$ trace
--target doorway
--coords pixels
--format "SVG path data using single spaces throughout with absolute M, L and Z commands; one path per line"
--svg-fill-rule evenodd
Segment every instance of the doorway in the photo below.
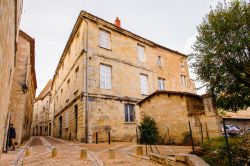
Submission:
M 75 121 L 75 139 L 77 139 L 78 125 L 78 105 L 75 105 L 74 107 Z
M 59 136 L 61 139 L 62 135 L 62 116 L 60 116 L 59 119 Z
M 49 123 L 49 136 L 51 136 L 51 123 Z

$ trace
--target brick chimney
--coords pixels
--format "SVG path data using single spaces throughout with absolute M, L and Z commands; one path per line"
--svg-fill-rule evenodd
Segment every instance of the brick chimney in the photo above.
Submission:
M 120 28 L 121 27 L 121 23 L 118 17 L 116 17 L 115 24 L 116 26 Z

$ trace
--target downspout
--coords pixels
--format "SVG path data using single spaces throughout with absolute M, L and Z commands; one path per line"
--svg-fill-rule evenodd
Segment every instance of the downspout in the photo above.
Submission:
M 88 110 L 89 112 L 88 107 L 88 23 L 80 13 L 81 18 L 84 20 L 87 26 L 86 31 L 86 47 L 84 51 L 86 54 L 85 59 L 86 63 L 85 74 L 85 92 L 86 96 L 85 101 L 85 136 L 86 140 L 85 138 L 86 143 L 89 143 L 89 137 L 88 139 L 89 131 L 89 123 Z M 84 108 L 83 110 L 83 115 L 84 113 Z M 84 60 L 83 63 L 84 65 Z

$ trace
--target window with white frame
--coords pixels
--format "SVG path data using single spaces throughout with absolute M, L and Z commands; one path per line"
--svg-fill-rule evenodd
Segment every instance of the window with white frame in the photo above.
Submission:
M 186 85 L 186 76 L 182 75 L 181 76 L 181 82 L 183 87 L 187 86 Z
M 111 89 L 111 66 L 101 64 L 100 67 L 100 88 L 107 89 Z
M 160 78 L 159 76 L 158 81 L 158 89 L 161 90 L 165 90 L 165 79 L 164 78 Z
M 103 48 L 110 49 L 110 32 L 100 29 L 99 36 L 99 46 Z
M 146 95 L 148 94 L 148 76 L 143 74 L 140 74 L 140 78 L 141 88 L 141 94 Z
M 158 67 L 162 67 L 161 56 L 158 56 L 157 61 L 157 65 Z
M 141 45 L 137 44 L 137 49 L 138 57 L 140 61 L 145 61 L 145 47 Z
M 133 104 L 125 104 L 125 122 L 134 122 L 135 121 L 135 117 L 134 106 Z

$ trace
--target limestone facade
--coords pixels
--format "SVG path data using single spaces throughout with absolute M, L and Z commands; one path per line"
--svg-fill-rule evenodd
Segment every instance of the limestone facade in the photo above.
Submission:
M 11 116 L 11 122 L 14 126 L 16 130 L 16 140 L 19 144 L 31 136 L 31 127 L 33 111 L 34 101 L 37 86 L 36 82 L 35 63 L 35 42 L 33 38 L 32 38 L 24 32 L 20 30 L 17 48 L 16 65 L 14 69 L 13 81 L 11 90 L 11 94 L 9 108 L 9 112 Z
M 140 106 L 141 120 L 144 115 L 149 116 L 154 119 L 157 125 L 159 132 L 160 137 L 162 141 L 166 143 L 170 142 L 179 143 L 183 143 L 186 134 L 190 132 L 189 125 L 189 121 L 192 132 L 192 135 L 194 139 L 195 143 L 199 143 L 210 138 L 217 137 L 222 135 L 221 126 L 221 118 L 217 114 L 217 110 L 215 106 L 212 101 L 211 97 L 207 95 L 201 96 L 194 94 L 184 92 L 164 91 L 158 91 L 145 98 L 136 104 Z
M 35 100 L 33 114 L 32 127 L 32 135 L 46 136 L 50 134 L 49 133 L 51 129 L 49 129 L 49 109 L 51 97 L 51 85 L 52 81 L 50 79 L 44 88 Z
M 133 141 L 136 137 L 136 127 L 140 118 L 139 109 L 136 103 L 147 96 L 160 88 L 171 91 L 178 91 L 196 93 L 193 81 L 189 77 L 187 62 L 187 56 L 178 52 L 162 46 L 155 43 L 130 32 L 93 15 L 82 11 L 77 20 L 61 57 L 53 78 L 52 87 L 51 111 L 54 115 L 53 124 L 53 132 L 54 136 L 67 139 L 91 142 L 95 141 L 95 136 L 97 132 L 99 141 L 107 141 L 109 131 L 113 141 Z
M 6 127 L 8 119 L 7 117 L 8 111 L 8 107 L 10 98 L 12 83 L 13 76 L 15 64 L 15 60 L 17 47 L 19 28 L 22 10 L 23 1 L 21 0 L 9 1 L 11 0 L 0 0 L 0 12 L 1 10 L 0 19 L 0 25 L 1 29 L 0 38 L 0 81 L 1 79 L 0 86 L 0 124 L 0 153 L 1 155 L 4 140 L 6 133 Z

